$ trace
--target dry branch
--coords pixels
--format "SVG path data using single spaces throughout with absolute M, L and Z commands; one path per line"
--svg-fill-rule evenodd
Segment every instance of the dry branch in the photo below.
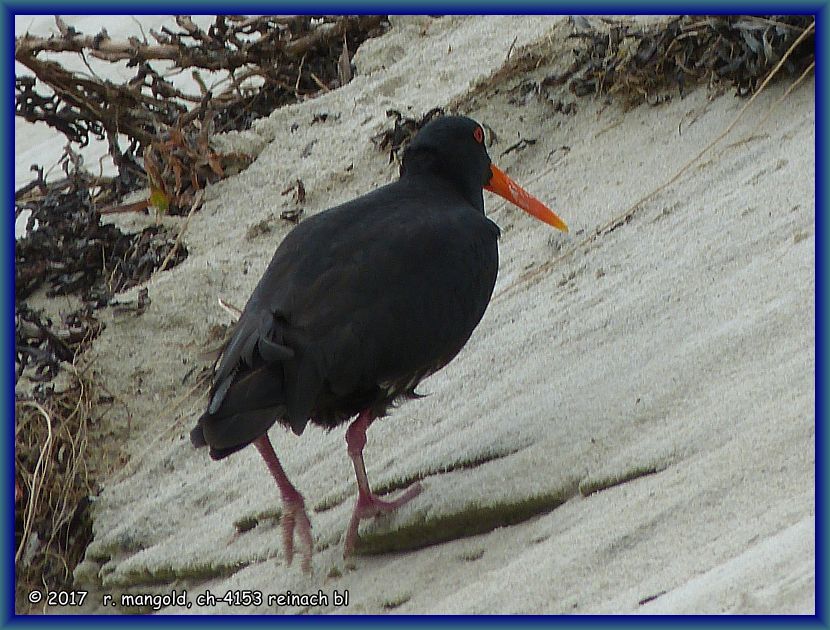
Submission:
M 43 121 L 83 147 L 91 137 L 109 142 L 111 156 L 120 171 L 142 172 L 138 164 L 152 145 L 155 158 L 166 156 L 164 145 L 177 134 L 189 138 L 203 135 L 203 130 L 210 126 L 210 134 L 249 127 L 254 120 L 283 105 L 338 87 L 343 82 L 349 53 L 367 38 L 383 32 L 384 16 L 264 16 L 249 18 L 218 16 L 208 29 L 202 29 L 188 16 L 176 16 L 177 29 L 150 30 L 151 41 L 134 37 L 116 41 L 104 30 L 95 35 L 82 34 L 57 17 L 58 34 L 46 38 L 25 34 L 15 40 L 15 59 L 35 75 L 16 77 L 16 114 L 31 122 Z M 186 151 L 189 162 L 176 155 L 177 164 L 156 164 L 156 172 L 175 174 L 154 189 L 169 192 L 181 188 L 183 180 L 194 182 L 190 189 L 164 196 L 162 204 L 173 211 L 186 212 L 192 205 L 192 195 L 227 168 L 221 162 L 238 162 L 238 156 L 221 156 L 200 142 L 198 152 Z M 46 55 L 56 53 L 71 53 L 110 62 L 123 61 L 136 69 L 134 78 L 122 84 L 100 79 L 90 68 L 90 74 L 69 71 Z M 160 62 L 179 70 L 191 69 L 199 87 L 199 94 L 189 94 L 178 89 L 152 65 Z M 224 74 L 210 89 L 198 74 L 199 70 Z M 128 136 L 130 146 L 122 151 L 118 144 L 119 133 Z M 214 95 L 212 90 L 225 83 L 224 89 Z

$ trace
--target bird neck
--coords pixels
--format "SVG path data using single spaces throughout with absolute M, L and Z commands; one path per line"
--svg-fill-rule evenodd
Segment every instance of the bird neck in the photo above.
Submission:
M 401 179 L 416 181 L 420 179 L 426 180 L 420 187 L 427 188 L 435 186 L 435 179 L 445 182 L 457 193 L 478 210 L 484 213 L 483 189 L 480 182 L 472 180 L 469 176 L 465 177 L 463 172 L 459 171 L 457 165 L 446 164 L 433 153 L 425 151 L 414 154 L 408 153 L 401 167 Z

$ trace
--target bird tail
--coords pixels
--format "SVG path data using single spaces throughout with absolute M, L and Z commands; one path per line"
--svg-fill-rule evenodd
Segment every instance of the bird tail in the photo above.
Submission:
M 227 384 L 220 384 L 211 393 L 211 402 L 207 410 L 199 419 L 189 435 L 192 443 L 195 448 L 209 446 L 211 459 L 221 459 L 243 448 L 265 433 L 279 417 L 285 416 L 286 411 L 282 369 L 262 365 L 257 368 L 231 375 Z

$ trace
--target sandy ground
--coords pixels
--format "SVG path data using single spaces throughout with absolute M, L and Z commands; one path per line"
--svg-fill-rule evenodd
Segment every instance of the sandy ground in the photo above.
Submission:
M 186 591 L 193 605 L 166 613 L 807 613 L 815 612 L 814 397 L 815 337 L 814 82 L 810 79 L 779 103 L 788 80 L 760 95 L 727 137 L 671 185 L 641 204 L 627 222 L 612 222 L 677 172 L 725 129 L 747 102 L 728 93 L 710 100 L 704 88 L 657 107 L 642 106 L 626 112 L 614 101 L 579 99 L 574 116 L 557 112 L 548 98 L 516 89 L 523 79 L 542 77 L 568 62 L 568 24 L 560 17 L 523 17 L 397 18 L 389 34 L 366 43 L 356 54 L 357 77 L 345 88 L 285 109 L 224 142 L 259 156 L 248 170 L 209 189 L 205 206 L 187 228 L 188 260 L 148 283 L 152 304 L 143 316 L 117 320 L 104 312 L 107 329 L 93 347 L 101 379 L 118 400 L 108 420 L 131 460 L 111 478 L 95 504 L 95 538 L 76 576 L 92 593 L 86 612 L 118 612 L 119 606 L 101 605 L 103 594 Z M 548 203 L 571 225 L 570 235 L 558 234 L 490 195 L 487 213 L 502 227 L 500 275 L 494 300 L 466 348 L 452 364 L 420 386 L 426 398 L 406 404 L 370 429 L 366 457 L 370 481 L 377 487 L 423 476 L 424 493 L 395 515 L 363 527 L 365 537 L 441 527 L 456 515 L 537 506 L 518 524 L 410 551 L 341 559 L 342 538 L 356 491 L 341 429 L 326 433 L 312 428 L 299 438 L 277 426 L 269 433 L 286 469 L 310 505 L 316 548 L 312 576 L 284 564 L 278 524 L 262 516 L 278 508 L 277 491 L 253 448 L 217 464 L 190 446 L 187 433 L 206 402 L 186 373 L 200 366 L 212 325 L 231 323 L 216 298 L 242 306 L 289 226 L 278 215 L 295 204 L 280 192 L 298 177 L 306 184 L 306 217 L 394 178 L 397 171 L 369 140 L 388 125 L 388 107 L 417 116 L 438 105 L 486 122 L 498 136 L 490 155 L 519 182 Z M 328 606 L 196 606 L 196 594 L 234 590 L 328 594 Z M 538 69 L 501 72 L 514 39 L 513 60 L 530 48 L 545 55 Z M 259 514 L 259 526 L 238 534 L 233 523 Z M 531 147 L 500 156 L 519 137 L 537 139 Z M 249 239 L 248 229 L 264 220 L 272 231 Z M 333 604 L 333 591 L 349 593 L 348 607 Z M 312 125 L 313 116 L 324 111 L 329 119 Z M 551 96 L 574 101 L 566 91 Z

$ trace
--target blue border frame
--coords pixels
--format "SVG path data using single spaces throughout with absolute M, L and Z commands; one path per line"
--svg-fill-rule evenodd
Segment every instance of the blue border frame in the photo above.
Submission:
M 0 294 L 3 302 L 3 330 L 0 342 L 5 359 L 0 366 L 0 376 L 5 394 L 3 398 L 3 417 L 9 419 L 3 425 L 2 456 L 3 467 L 0 495 L 0 511 L 6 524 L 2 544 L 3 567 L 0 573 L 0 623 L 6 623 L 14 611 L 14 432 L 14 363 L 14 218 L 2 222 L 2 253 L 3 259 Z M 14 53 L 13 18 L 5 4 L 0 17 L 0 41 L 6 42 L 7 54 L 3 54 L 3 85 L 13 84 L 14 69 L 13 65 Z M 0 137 L 6 139 L 3 145 L 3 157 L 5 165 L 13 165 L 14 151 L 13 135 L 14 123 L 14 109 L 12 100 L 12 107 L 7 102 L 3 109 Z M 0 175 L 8 212 L 14 208 L 14 178 L 12 172 L 13 167 L 7 166 Z
M 381 13 L 388 14 L 424 14 L 431 13 L 480 15 L 537 14 L 541 15 L 558 14 L 629 14 L 660 15 L 668 13 L 705 14 L 730 14 L 766 12 L 784 14 L 821 14 L 826 10 L 827 2 L 804 0 L 770 2 L 766 1 L 735 0 L 725 3 L 714 0 L 700 0 L 692 2 L 659 2 L 655 0 L 615 0 L 580 2 L 573 0 L 525 0 L 518 2 L 507 2 L 496 0 L 410 0 L 392 3 L 388 0 L 370 0 L 309 2 L 293 1 L 242 0 L 233 4 L 235 14 L 263 12 L 326 14 L 346 13 L 361 14 Z M 163 0 L 129 1 L 118 5 L 118 11 L 113 11 L 113 4 L 100 0 L 51 0 L 1 0 L 3 18 L 11 18 L 15 15 L 47 15 L 59 8 L 61 14 L 145 15 L 174 14 L 176 9 L 194 14 L 213 14 L 229 6 L 225 0 L 206 0 L 202 2 L 183 0 L 171 3 Z
M 450 626 L 462 624 L 488 625 L 510 623 L 580 626 L 605 624 L 650 625 L 669 623 L 687 625 L 744 625 L 829 627 L 825 603 L 827 548 L 821 533 L 825 532 L 827 497 L 826 475 L 827 431 L 822 421 L 825 416 L 825 371 L 826 341 L 823 329 L 826 293 L 826 256 L 821 245 L 827 242 L 827 223 L 822 211 L 827 208 L 825 158 L 828 139 L 824 111 L 830 52 L 825 35 L 830 24 L 827 1 L 784 3 L 733 1 L 727 5 L 711 0 L 686 4 L 646 2 L 562 2 L 527 1 L 507 4 L 494 1 L 457 0 L 445 2 L 408 1 L 393 5 L 375 0 L 349 2 L 279 3 L 248 0 L 233 7 L 234 14 L 278 11 L 284 13 L 326 13 L 380 13 L 573 14 L 625 13 L 630 14 L 693 13 L 753 13 L 816 14 L 816 219 L 815 333 L 816 339 L 815 395 L 816 529 L 816 615 L 812 617 L 777 616 L 773 617 L 746 616 L 715 619 L 701 616 L 639 617 L 550 617 L 512 616 L 508 618 L 463 616 L 447 618 L 432 615 L 417 617 L 358 616 L 326 618 L 289 618 L 266 616 L 236 617 L 193 617 L 192 624 L 234 624 L 246 619 L 291 627 L 322 623 Z M 173 9 L 197 14 L 218 12 L 228 3 L 215 0 L 205 2 L 181 1 L 172 5 L 162 0 L 120 4 L 115 12 L 111 3 L 88 1 L 84 2 L 0 1 L 0 36 L 7 49 L 2 61 L 3 85 L 12 86 L 14 74 L 14 15 L 58 13 L 73 14 L 155 14 L 174 13 Z M 2 444 L 3 479 L 0 483 L 0 507 L 7 525 L 2 544 L 3 565 L 0 575 L 0 625 L 44 626 L 56 622 L 63 624 L 113 623 L 113 617 L 80 616 L 31 617 L 14 615 L 14 423 L 8 420 L 3 428 L 5 439 Z M 2 347 L 5 360 L 0 368 L 5 394 L 3 401 L 4 418 L 14 419 L 14 310 L 14 220 L 2 224 L 3 265 L 0 295 L 4 301 Z M 6 103 L 0 127 L 6 165 L 0 176 L 9 213 L 13 207 L 14 110 L 12 100 Z M 165 625 L 179 624 L 190 617 L 158 618 L 119 616 L 116 623 Z
M 826 627 L 828 623 L 825 595 L 827 591 L 826 574 L 828 560 L 826 542 L 822 535 L 826 531 L 827 487 L 827 470 L 825 457 L 828 452 L 827 432 L 825 423 L 826 407 L 824 386 L 826 382 L 825 369 L 825 360 L 827 348 L 823 325 L 825 321 L 825 302 L 827 294 L 826 266 L 827 262 L 823 246 L 827 241 L 827 225 L 824 213 L 828 207 L 826 185 L 827 165 L 826 160 L 828 141 L 825 112 L 828 76 L 830 45 L 824 36 L 830 25 L 830 13 L 826 4 L 817 12 L 816 57 L 816 142 L 815 150 L 816 162 L 815 255 L 816 267 L 815 284 L 815 337 L 816 341 L 815 366 L 815 465 L 816 555 L 816 618 Z

